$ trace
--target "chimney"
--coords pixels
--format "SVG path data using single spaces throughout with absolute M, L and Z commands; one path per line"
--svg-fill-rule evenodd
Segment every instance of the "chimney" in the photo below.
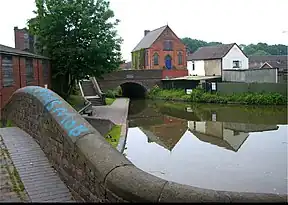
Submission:
M 146 36 L 150 31 L 151 30 L 144 30 L 144 36 Z

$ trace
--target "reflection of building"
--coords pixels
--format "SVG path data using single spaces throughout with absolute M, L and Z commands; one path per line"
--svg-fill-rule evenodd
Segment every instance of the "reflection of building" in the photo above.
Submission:
M 206 121 L 201 122 L 197 121 L 188 121 L 188 127 L 191 132 L 200 140 L 206 142 L 237 152 L 248 137 L 250 132 L 269 130 L 274 130 L 278 129 L 278 125 L 257 125 L 253 124 L 233 123 L 220 122 Z
M 147 136 L 148 140 L 148 142 L 154 142 L 167 149 L 171 151 L 173 148 L 181 138 L 186 131 L 187 129 L 187 121 L 182 119 L 171 117 L 165 116 L 164 123 L 164 124 L 159 125 L 155 125 L 147 127 L 140 127 L 141 131 Z

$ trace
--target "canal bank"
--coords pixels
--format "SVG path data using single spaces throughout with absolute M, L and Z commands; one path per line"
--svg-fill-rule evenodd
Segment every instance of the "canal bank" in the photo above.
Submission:
M 200 88 L 193 89 L 190 93 L 185 92 L 185 90 L 181 89 L 162 89 L 158 87 L 154 87 L 156 88 L 151 89 L 147 95 L 148 99 L 160 100 L 173 101 L 185 102 L 204 103 L 227 104 L 238 104 L 261 105 L 287 105 L 287 97 L 279 93 L 236 93 L 228 95 L 216 93 L 206 92 Z
M 122 153 L 124 149 L 128 126 L 127 118 L 128 116 L 129 105 L 130 99 L 128 98 L 117 98 L 111 105 L 101 106 L 94 106 L 92 107 L 93 111 L 91 117 L 89 117 L 90 121 L 89 122 L 93 125 L 94 123 L 98 129 L 99 123 L 97 126 L 96 124 L 100 122 L 101 120 L 101 122 L 100 126 L 102 126 L 103 132 L 104 137 L 110 137 L 104 135 L 108 134 L 111 129 L 113 129 L 113 125 L 116 125 L 121 126 L 120 136 L 113 136 L 114 139 L 118 141 L 119 140 L 117 147 L 115 148 Z M 112 124 L 108 122 L 110 121 L 114 124 L 111 125 Z M 115 134 L 118 135 L 118 133 Z

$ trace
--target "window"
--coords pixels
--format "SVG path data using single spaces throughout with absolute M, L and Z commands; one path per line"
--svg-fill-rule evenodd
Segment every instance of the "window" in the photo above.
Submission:
M 193 60 L 192 62 L 192 69 L 194 72 L 195 68 L 195 64 Z
M 148 66 L 149 65 L 148 61 L 149 63 L 148 58 L 148 50 L 146 50 L 145 55 L 145 66 Z
M 45 83 L 48 83 L 49 81 L 49 76 L 48 61 L 46 60 L 42 60 L 42 65 L 43 79 Z
M 33 84 L 34 80 L 34 75 L 33 64 L 33 60 L 31 59 L 26 58 L 25 60 L 26 74 L 26 85 L 29 85 Z
M 179 52 L 178 55 L 178 65 L 182 65 L 183 63 L 183 57 L 182 52 Z
M 159 57 L 158 53 L 155 53 L 153 56 L 153 61 L 154 61 L 153 65 L 159 65 Z
M 170 40 L 165 40 L 164 43 L 164 47 L 163 45 L 164 49 L 162 50 L 171 51 L 173 50 L 173 42 Z
M 13 65 L 12 56 L 8 56 L 2 55 L 2 70 L 3 82 L 3 86 L 6 87 L 12 86 L 14 82 L 13 73 Z
M 241 68 L 241 61 L 237 60 L 235 61 L 233 61 L 233 68 Z

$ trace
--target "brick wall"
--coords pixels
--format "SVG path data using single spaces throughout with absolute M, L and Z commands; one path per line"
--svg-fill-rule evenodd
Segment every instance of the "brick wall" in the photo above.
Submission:
M 148 51 L 149 60 L 148 64 L 150 64 L 145 68 L 148 69 L 162 69 L 165 65 L 165 56 L 169 54 L 172 58 L 172 66 L 175 66 L 177 70 L 178 69 L 187 69 L 186 48 L 185 46 L 169 27 L 165 29 L 165 30 L 154 43 Z M 166 40 L 172 40 L 173 42 L 173 50 L 171 51 L 164 51 L 163 49 L 164 41 Z M 154 67 L 153 62 L 153 57 L 154 53 L 158 53 L 159 55 L 159 61 L 158 59 L 159 65 Z M 183 56 L 182 63 L 183 61 L 182 65 L 178 65 L 178 52 L 182 52 Z
M 186 69 L 182 69 L 184 70 L 163 70 L 162 73 L 162 78 L 165 79 L 167 77 L 172 78 L 179 77 L 188 76 L 188 70 Z
M 13 93 L 15 91 L 19 88 L 27 86 L 26 85 L 26 74 L 25 57 L 18 56 L 14 56 L 12 57 L 13 67 L 13 74 L 14 82 L 12 86 L 6 87 L 3 86 L 2 57 L 0 53 L 0 109 L 3 108 Z M 34 79 L 32 85 L 38 85 L 42 87 L 44 87 L 45 83 L 49 84 L 49 89 L 50 87 L 50 82 L 46 82 L 44 83 L 42 71 L 41 60 L 39 59 L 33 59 L 33 63 Z M 50 66 L 48 66 L 49 71 L 51 71 L 50 70 Z M 49 72 L 49 76 L 50 76 L 50 72 Z

